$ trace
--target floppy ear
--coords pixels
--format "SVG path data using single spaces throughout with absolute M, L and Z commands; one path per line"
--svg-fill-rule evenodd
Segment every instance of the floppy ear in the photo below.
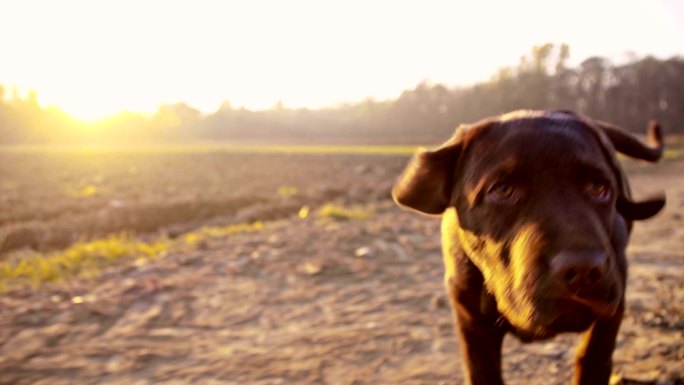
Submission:
M 657 121 L 651 121 L 647 130 L 647 137 L 648 145 L 644 144 L 635 137 L 623 129 L 609 123 L 600 121 L 595 121 L 596 125 L 603 131 L 610 140 L 617 151 L 633 158 L 654 162 L 659 160 L 662 156 L 664 147 L 662 137 L 661 127 Z
M 412 158 L 396 182 L 392 190 L 393 199 L 401 206 L 419 211 L 428 214 L 441 214 L 449 205 L 455 171 L 455 167 L 463 145 L 462 134 L 463 128 L 459 128 L 451 139 L 444 143 L 438 148 L 431 151 L 422 148 Z
M 618 199 L 616 204 L 617 210 L 620 213 L 628 220 L 641 220 L 650 218 L 656 215 L 665 205 L 666 201 L 665 196 L 661 194 L 661 195 L 645 200 L 639 202 L 635 202 L 625 197 L 621 196 Z
M 598 121 L 594 121 L 596 125 L 617 151 L 633 158 L 654 162 L 658 160 L 662 157 L 664 147 L 660 125 L 655 121 L 651 121 L 648 127 L 648 145 L 644 144 L 635 137 L 624 130 L 609 123 Z M 616 204 L 617 211 L 629 220 L 643 220 L 654 216 L 664 207 L 666 200 L 664 194 L 639 202 L 632 201 L 630 195 L 626 177 L 613 155 L 612 159 L 621 185 L 621 191 Z

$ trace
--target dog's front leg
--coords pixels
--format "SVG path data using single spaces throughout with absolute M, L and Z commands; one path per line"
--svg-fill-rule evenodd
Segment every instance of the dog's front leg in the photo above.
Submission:
M 504 334 L 500 329 L 492 325 L 474 325 L 469 322 L 467 317 L 460 316 L 458 310 L 456 313 L 461 343 L 461 350 L 463 362 L 464 374 L 468 384 L 473 385 L 503 385 L 503 381 L 501 371 L 501 351 Z
M 576 353 L 575 366 L 575 372 L 573 381 L 573 385 L 607 385 L 611 376 L 612 366 L 612 356 L 618 332 L 623 315 L 625 306 L 621 305 L 615 315 L 610 318 L 597 320 L 591 328 L 583 334 L 581 341 Z
M 501 351 L 505 330 L 496 324 L 498 316 L 490 314 L 483 309 L 483 289 L 483 279 L 479 271 L 468 261 L 462 259 L 456 262 L 456 271 L 450 272 L 455 274 L 447 277 L 446 281 L 456 321 L 456 328 L 460 338 L 460 342 L 464 373 L 468 385 L 503 385 L 501 370 Z

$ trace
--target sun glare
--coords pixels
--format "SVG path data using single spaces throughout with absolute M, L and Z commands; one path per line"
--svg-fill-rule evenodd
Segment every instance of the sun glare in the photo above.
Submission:
M 92 99 L 82 98 L 71 98 L 66 101 L 61 101 L 57 100 L 48 102 L 44 104 L 54 105 L 73 117 L 81 121 L 88 123 L 92 123 L 114 116 L 122 111 L 129 110 L 144 113 L 153 113 L 149 106 L 139 105 L 118 105 L 115 100 L 108 100 L 105 98 Z
M 236 107 L 267 109 L 282 101 L 286 106 L 317 108 L 370 98 L 389 99 L 425 80 L 454 87 L 488 79 L 501 66 L 514 65 L 532 46 L 549 42 L 570 44 L 572 60 L 578 61 L 592 55 L 611 56 L 629 51 L 666 56 L 684 53 L 681 7 L 673 15 L 671 1 L 574 0 L 572 6 L 560 7 L 555 3 L 532 0 L 481 2 L 432 0 L 418 3 L 348 1 L 335 3 L 299 0 L 288 2 L 261 0 L 250 2 L 173 2 L 124 0 L 108 3 L 79 0 L 64 2 L 26 0 L 4 9 L 0 32 L 3 59 L 0 65 L 0 84 L 35 90 L 42 105 L 56 105 L 79 119 L 93 121 L 125 110 L 152 113 L 163 103 L 185 102 L 205 112 L 212 112 L 226 100 Z M 539 18 L 539 14 L 556 14 L 561 7 L 563 15 Z

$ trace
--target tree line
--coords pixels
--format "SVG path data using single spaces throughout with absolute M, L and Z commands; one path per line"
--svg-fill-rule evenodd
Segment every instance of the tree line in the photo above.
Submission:
M 476 121 L 484 117 L 522 108 L 535 109 L 567 109 L 615 123 L 631 131 L 641 133 L 650 119 L 658 119 L 667 132 L 684 133 L 684 59 L 680 57 L 661 59 L 647 57 L 616 65 L 601 57 L 590 57 L 575 67 L 568 67 L 569 49 L 567 45 L 547 44 L 535 47 L 521 59 L 518 65 L 500 69 L 490 80 L 467 87 L 449 88 L 439 84 L 421 83 L 413 89 L 404 91 L 396 100 L 378 101 L 369 99 L 356 103 L 315 110 L 286 108 L 279 104 L 270 110 L 256 111 L 233 107 L 227 101 L 214 113 L 205 114 L 184 103 L 161 105 L 154 115 L 127 112 L 93 123 L 80 122 L 54 107 L 44 108 L 38 102 L 34 92 L 27 96 L 7 95 L 5 88 L 0 87 L 0 143 L 134 142 L 212 140 L 282 143 L 436 143 L 448 136 L 458 124 Z

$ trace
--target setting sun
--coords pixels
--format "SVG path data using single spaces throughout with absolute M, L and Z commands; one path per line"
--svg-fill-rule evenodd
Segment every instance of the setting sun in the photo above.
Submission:
M 571 60 L 577 62 L 596 54 L 620 60 L 627 53 L 665 57 L 684 53 L 683 8 L 674 1 L 575 1 L 563 7 L 554 2 L 528 0 L 516 2 L 429 1 L 417 3 L 349 1 L 345 2 L 313 1 L 190 2 L 126 1 L 108 3 L 87 1 L 40 1 L 2 2 L 0 84 L 36 91 L 42 105 L 56 105 L 79 118 L 92 120 L 124 110 L 154 112 L 161 103 L 185 102 L 207 113 L 215 110 L 226 100 L 235 106 L 263 110 L 281 102 L 290 107 L 318 108 L 370 98 L 381 99 L 393 98 L 424 80 L 454 86 L 485 80 L 501 66 L 512 65 L 533 45 L 546 42 L 567 43 L 571 49 Z

